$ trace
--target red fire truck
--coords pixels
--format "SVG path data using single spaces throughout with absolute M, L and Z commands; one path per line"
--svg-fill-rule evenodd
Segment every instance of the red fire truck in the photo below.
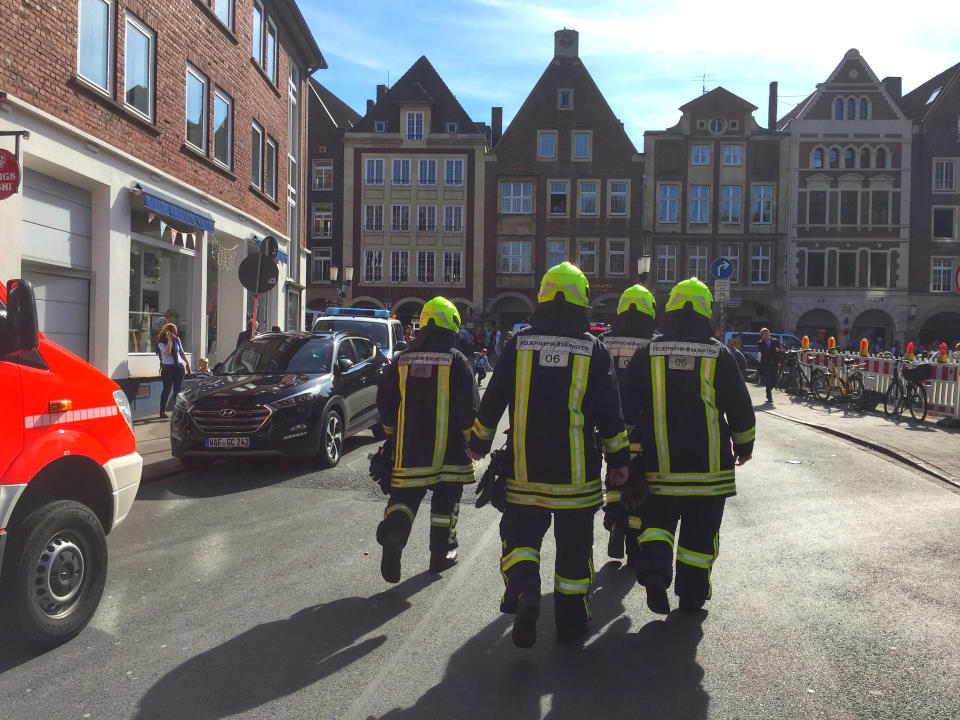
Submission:
M 143 462 L 136 449 L 130 406 L 122 390 L 102 372 L 39 334 L 34 293 L 28 282 L 16 280 L 0 286 L 0 622 L 33 645 L 50 646 L 70 640 L 86 626 L 99 604 L 107 574 L 107 547 L 105 536 L 127 516 L 138 491 Z

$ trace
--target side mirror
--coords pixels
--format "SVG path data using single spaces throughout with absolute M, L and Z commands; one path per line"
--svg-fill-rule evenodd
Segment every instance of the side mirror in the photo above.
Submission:
M 8 281 L 7 286 L 7 308 L 6 327 L 0 335 L 0 354 L 8 354 L 20 352 L 25 353 L 36 349 L 39 345 L 39 326 L 35 298 L 31 284 L 27 281 L 20 279 Z
M 407 348 L 407 344 L 405 341 L 401 340 L 400 341 L 396 341 L 396 342 L 394 347 L 395 351 L 402 351 L 406 349 Z
M 354 365 L 353 361 L 347 358 L 340 358 L 337 362 L 337 367 L 338 371 L 342 373 L 350 370 Z

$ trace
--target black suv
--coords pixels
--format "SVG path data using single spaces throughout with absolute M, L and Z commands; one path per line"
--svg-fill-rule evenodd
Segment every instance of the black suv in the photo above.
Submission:
M 329 333 L 284 332 L 259 335 L 243 344 L 214 369 L 214 377 L 197 383 L 177 397 L 171 425 L 172 453 L 186 466 L 196 466 L 216 459 L 271 455 L 318 458 L 323 467 L 333 467 L 340 461 L 344 438 L 371 427 L 379 436 L 380 428 L 376 400 L 377 386 L 389 362 L 369 339 L 341 332 Z

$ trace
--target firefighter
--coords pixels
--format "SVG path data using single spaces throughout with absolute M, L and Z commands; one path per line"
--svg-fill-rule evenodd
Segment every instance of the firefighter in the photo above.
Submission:
M 378 388 L 377 404 L 384 430 L 393 441 L 394 454 L 389 497 L 383 520 L 377 528 L 377 540 L 383 546 L 381 574 L 390 583 L 400 582 L 401 556 L 419 506 L 428 489 L 432 491 L 430 525 L 430 572 L 439 572 L 453 565 L 457 558 L 456 526 L 464 484 L 475 482 L 474 466 L 466 451 L 466 439 L 472 425 L 479 402 L 472 364 L 455 346 L 461 319 L 455 306 L 444 297 L 437 297 L 424 304 L 420 317 L 420 333 L 389 367 Z
M 662 333 L 636 354 L 623 377 L 623 408 L 627 425 L 636 425 L 644 449 L 643 458 L 650 495 L 642 508 L 635 564 L 638 582 L 646 588 L 647 604 L 653 612 L 665 614 L 671 611 L 667 593 L 673 577 L 673 555 L 677 556 L 675 589 L 681 610 L 699 610 L 712 593 L 711 570 L 719 551 L 719 532 L 726 498 L 735 494 L 735 467 L 745 464 L 752 456 L 755 434 L 755 418 L 751 400 L 736 363 L 728 349 L 711 336 L 712 297 L 708 287 L 694 277 L 677 284 L 671 291 L 663 314 Z
M 554 591 L 557 638 L 560 643 L 574 642 L 585 636 L 590 615 L 588 596 L 594 577 L 592 554 L 594 515 L 602 500 L 601 451 L 595 441 L 597 429 L 607 456 L 609 484 L 620 487 L 626 480 L 629 457 L 614 369 L 607 349 L 587 331 L 588 282 L 581 270 L 566 261 L 549 269 L 541 281 L 537 308 L 530 318 L 531 325 L 506 342 L 480 407 L 469 441 L 471 455 L 476 461 L 489 451 L 500 417 L 509 404 L 511 421 L 505 509 L 499 526 L 502 542 L 501 571 L 506 586 L 500 605 L 501 612 L 515 614 L 512 638 L 517 647 L 530 647 L 536 642 L 536 625 L 540 608 L 540 549 L 552 519 L 556 544 Z
M 610 353 L 618 379 L 622 377 L 636 351 L 652 337 L 654 332 L 655 300 L 653 293 L 643 286 L 636 284 L 624 290 L 619 300 L 616 317 L 610 332 L 603 335 L 602 340 Z M 625 538 L 631 536 L 627 509 L 621 500 L 621 489 L 607 487 L 604 510 L 604 526 L 610 533 L 607 551 L 609 558 L 624 558 Z M 631 457 L 641 452 L 641 445 L 632 427 L 628 427 Z M 632 563 L 636 543 L 634 536 L 632 542 L 627 542 L 628 565 Z

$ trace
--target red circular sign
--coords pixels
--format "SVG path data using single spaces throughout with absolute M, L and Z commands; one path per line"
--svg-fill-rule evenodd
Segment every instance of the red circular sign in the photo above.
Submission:
M 5 199 L 17 192 L 21 176 L 19 164 L 13 154 L 6 150 L 0 148 L 0 200 Z

